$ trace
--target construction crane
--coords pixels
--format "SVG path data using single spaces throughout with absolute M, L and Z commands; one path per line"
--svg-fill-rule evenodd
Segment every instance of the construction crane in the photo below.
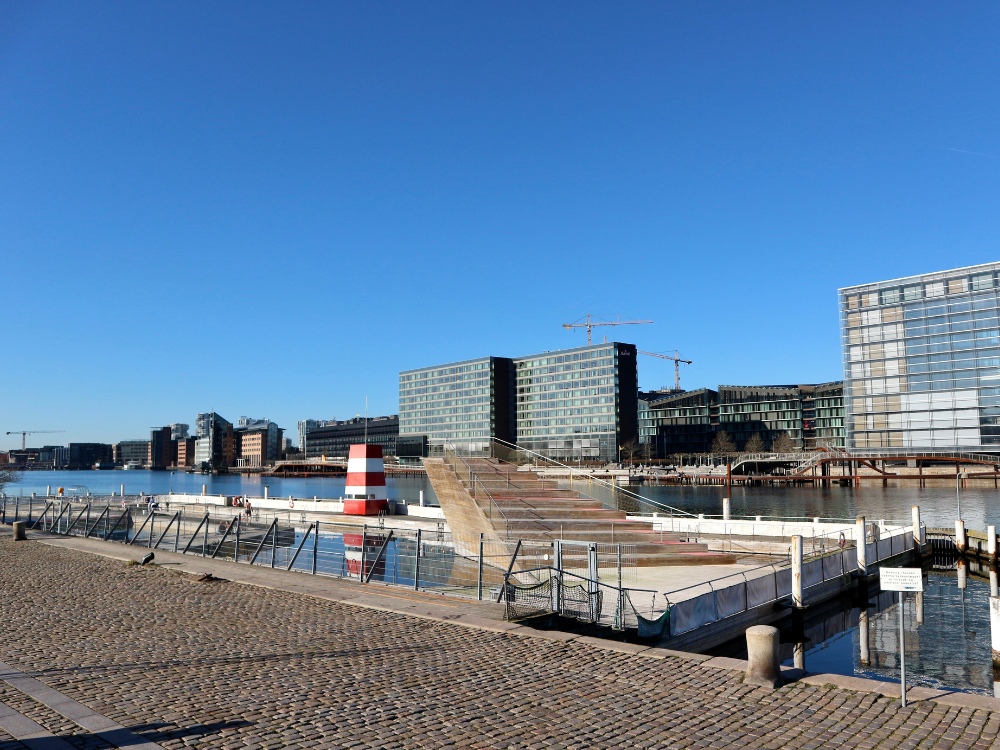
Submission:
M 641 324 L 651 324 L 654 322 L 650 320 L 609 321 L 605 322 L 592 322 L 590 314 L 586 314 L 586 322 L 578 322 L 567 324 L 562 324 L 563 328 L 569 330 L 576 328 L 586 328 L 587 332 L 587 344 L 589 347 L 592 343 L 592 328 L 602 326 L 636 325 Z
M 17 430 L 13 431 L 7 431 L 5 435 L 20 434 L 22 437 L 22 450 L 25 450 L 26 446 L 26 435 L 32 434 L 60 433 L 64 430 Z
M 676 350 L 675 349 L 674 356 L 638 350 L 637 353 L 649 356 L 673 361 L 675 373 L 674 390 L 676 391 L 680 391 L 679 363 L 692 364 L 692 361 L 680 358 Z

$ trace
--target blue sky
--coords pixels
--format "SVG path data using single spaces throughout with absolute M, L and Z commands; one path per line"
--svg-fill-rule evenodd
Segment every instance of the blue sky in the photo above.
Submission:
M 653 319 L 654 325 L 603 330 L 648 351 L 678 350 L 695 363 L 681 373 L 684 386 L 827 381 L 842 376 L 835 291 L 839 286 L 998 260 L 1000 7 L 994 3 L 371 3 L 15 2 L 0 3 L 0 276 L 3 280 L 3 355 L 0 359 L 0 429 L 65 429 L 53 442 L 142 438 L 151 426 L 192 420 L 199 410 L 271 418 L 293 432 L 296 419 L 352 416 L 396 411 L 398 370 L 489 354 L 513 356 L 583 344 L 585 334 L 560 327 L 585 315 Z M 671 363 L 643 358 L 639 383 L 648 389 L 672 382 Z

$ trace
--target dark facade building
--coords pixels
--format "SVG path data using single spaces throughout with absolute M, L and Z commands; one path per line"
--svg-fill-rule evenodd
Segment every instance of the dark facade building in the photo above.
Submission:
M 147 458 L 147 464 L 150 469 L 157 470 L 162 470 L 174 464 L 176 459 L 176 442 L 172 440 L 172 429 L 169 425 L 151 430 L 151 437 L 149 443 L 149 450 Z
M 821 446 L 844 447 L 843 406 L 843 383 L 834 382 L 814 385 L 721 386 L 716 390 L 707 389 L 663 395 L 643 393 L 639 408 L 640 442 L 652 458 L 663 458 L 680 453 L 709 453 L 718 433 L 726 432 L 739 451 L 756 435 L 766 451 L 785 437 L 793 450 L 813 450 Z
M 69 443 L 69 469 L 92 469 L 96 466 L 113 466 L 113 446 L 108 444 L 94 443 Z
M 350 445 L 364 443 L 381 446 L 384 455 L 396 455 L 396 445 L 399 434 L 400 419 L 397 415 L 370 418 L 358 417 L 350 420 L 327 422 L 322 426 L 306 428 L 306 458 L 333 457 L 348 457 Z

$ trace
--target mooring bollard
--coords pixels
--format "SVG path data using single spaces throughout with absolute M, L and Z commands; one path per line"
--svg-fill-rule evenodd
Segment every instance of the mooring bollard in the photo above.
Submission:
M 866 609 L 862 609 L 859 613 L 859 634 L 860 664 L 863 666 L 870 666 L 869 626 L 868 614 Z
M 955 521 L 955 543 L 959 554 L 964 554 L 967 550 L 967 539 L 964 521 L 959 519 Z
M 13 524 L 13 540 L 16 541 L 26 540 L 26 523 L 23 521 L 15 521 Z
M 997 559 L 997 544 L 996 525 L 989 525 L 987 528 L 987 549 L 989 557 L 991 561 Z
M 868 571 L 867 567 L 866 552 L 867 535 L 866 530 L 866 520 L 864 516 L 858 516 L 856 519 L 855 538 L 856 542 L 857 562 L 859 575 L 862 579 L 866 579 Z
M 731 499 L 728 497 L 723 497 L 722 501 L 723 515 L 723 521 L 729 521 L 731 517 Z
M 1000 597 L 994 596 L 990 596 L 990 615 L 991 637 L 992 660 L 995 670 L 1000 666 Z
M 796 609 L 800 609 L 804 608 L 803 592 L 803 538 L 799 535 L 793 535 L 791 539 L 792 581 L 792 594 L 793 604 Z
M 779 660 L 779 630 L 771 626 L 758 625 L 750 627 L 746 631 L 748 658 L 748 668 L 744 680 L 746 684 L 772 688 L 776 688 L 781 684 Z
M 911 506 L 911 514 L 913 530 L 913 542 L 915 549 L 919 550 L 924 543 L 924 540 L 921 527 L 920 510 L 919 506 Z

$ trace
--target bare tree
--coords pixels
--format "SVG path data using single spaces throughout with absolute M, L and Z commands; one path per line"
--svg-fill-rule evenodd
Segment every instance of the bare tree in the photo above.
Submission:
M 791 453 L 796 447 L 794 442 L 787 432 L 781 432 L 772 442 L 771 450 L 775 453 Z
M 6 466 L 0 466 L 0 492 L 3 492 L 5 485 L 17 483 L 21 477 L 21 473 L 16 468 L 4 465 Z
M 763 440 L 759 433 L 753 433 L 747 440 L 744 447 L 744 451 L 747 453 L 762 453 L 765 449 L 765 445 Z
M 712 454 L 719 454 L 732 453 L 736 451 L 736 446 L 731 436 L 725 431 L 720 431 L 715 434 L 712 445 Z
M 640 448 L 640 443 L 634 439 L 628 441 L 620 446 L 619 450 L 621 461 L 631 461 Z

